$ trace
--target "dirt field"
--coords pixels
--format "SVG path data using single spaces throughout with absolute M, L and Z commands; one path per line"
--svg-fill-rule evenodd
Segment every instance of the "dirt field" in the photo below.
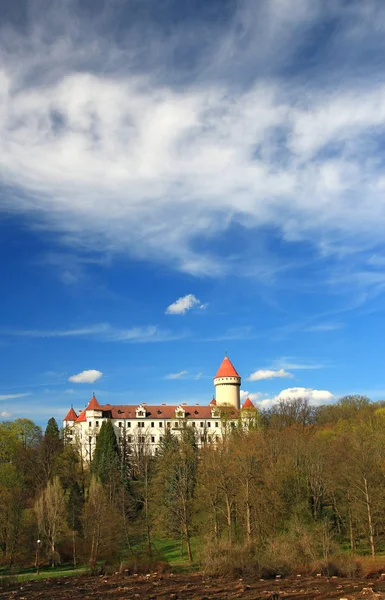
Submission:
M 72 577 L 63 577 L 59 579 L 48 579 L 19 584 L 7 591 L 0 592 L 0 599 L 25 600 L 45 599 L 50 600 L 152 600 L 203 600 L 240 598 L 246 600 L 270 599 L 274 600 L 283 599 L 343 599 L 364 598 L 371 600 L 376 598 L 385 600 L 385 581 L 362 579 L 345 579 L 321 577 L 315 578 L 302 577 L 279 580 L 235 580 L 213 579 L 197 574 L 190 575 L 144 576 L 125 576 L 119 575 L 94 577 L 90 576 Z

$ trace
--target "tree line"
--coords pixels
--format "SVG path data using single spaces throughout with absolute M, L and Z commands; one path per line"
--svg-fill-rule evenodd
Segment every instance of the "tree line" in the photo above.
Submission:
M 265 411 L 251 410 L 247 417 L 229 425 L 223 413 L 224 439 L 198 447 L 195 430 L 187 425 L 176 436 L 167 431 L 155 456 L 143 436 L 130 444 L 118 444 L 111 421 L 104 422 L 100 430 L 91 464 L 85 462 L 76 443 L 68 443 L 52 417 L 44 431 L 29 419 L 0 422 L 0 564 L 10 569 L 33 564 L 39 551 L 42 560 L 54 566 L 60 562 L 89 565 L 92 570 L 105 559 L 117 565 L 133 557 L 157 558 L 160 540 L 169 539 L 179 542 L 181 555 L 191 562 L 198 561 L 213 573 L 252 565 L 261 572 L 283 573 L 299 566 L 325 562 L 336 556 L 375 555 L 385 548 L 385 402 L 371 402 L 365 396 L 347 396 L 332 405 L 313 407 L 302 398 L 282 401 Z

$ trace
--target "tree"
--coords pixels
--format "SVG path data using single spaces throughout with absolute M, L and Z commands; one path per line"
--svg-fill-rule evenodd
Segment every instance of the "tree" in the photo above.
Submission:
M 25 498 L 25 491 L 23 478 L 14 465 L 9 463 L 5 463 L 0 466 L 0 546 L 4 559 L 7 560 L 9 568 L 11 568 L 18 543 L 22 520 Z
M 89 562 L 92 569 L 94 569 L 98 560 L 100 557 L 111 558 L 119 548 L 119 544 L 122 538 L 122 534 L 121 521 L 117 510 L 113 503 L 111 503 L 103 486 L 96 476 L 92 475 L 87 502 L 85 509 L 84 529 L 89 551 Z
M 193 560 L 191 545 L 191 534 L 193 515 L 193 503 L 196 484 L 196 478 L 198 462 L 196 440 L 193 428 L 185 428 L 181 433 L 181 438 L 179 439 L 169 433 L 166 434 L 160 447 L 158 463 L 158 472 L 154 480 L 154 485 L 159 488 L 160 495 L 159 500 L 159 515 L 167 532 L 179 535 L 181 539 L 186 545 L 189 562 Z
M 55 477 L 52 482 L 48 482 L 47 486 L 41 493 L 35 503 L 35 510 L 37 518 L 39 534 L 43 536 L 48 546 L 52 565 L 54 567 L 56 563 L 56 544 L 66 530 L 66 510 L 64 494 L 59 478 Z
M 51 480 L 56 473 L 56 469 L 59 457 L 63 449 L 63 443 L 60 437 L 59 429 L 56 420 L 51 416 L 47 424 L 42 443 L 41 452 L 41 464 L 43 472 L 43 480 L 47 482 Z
M 111 420 L 103 421 L 97 440 L 91 465 L 91 472 L 100 479 L 101 483 L 104 484 L 111 480 L 111 476 L 119 470 L 119 453 L 118 444 Z

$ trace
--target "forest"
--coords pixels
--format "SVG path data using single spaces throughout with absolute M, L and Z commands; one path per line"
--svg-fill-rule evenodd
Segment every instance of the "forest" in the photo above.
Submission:
M 0 568 L 11 572 L 40 562 L 54 567 L 60 564 L 85 565 L 93 572 L 99 572 L 103 565 L 112 565 L 114 569 L 167 564 L 167 557 L 162 550 L 165 539 L 178 543 L 181 560 L 212 574 L 253 572 L 265 577 L 299 572 L 320 572 L 332 569 L 343 572 L 355 568 L 357 556 L 374 556 L 385 551 L 385 402 L 372 402 L 363 396 L 346 396 L 333 405 L 313 407 L 302 398 L 282 401 L 265 411 L 254 410 L 250 418 L 227 428 L 225 413 L 223 417 L 224 439 L 198 449 L 194 430 L 186 425 L 177 438 L 171 433 L 166 434 L 156 455 L 151 455 L 146 440 L 119 448 L 110 420 L 102 424 L 91 465 L 83 461 L 76 444 L 68 443 L 54 418 L 50 419 L 44 431 L 29 419 L 0 422 Z

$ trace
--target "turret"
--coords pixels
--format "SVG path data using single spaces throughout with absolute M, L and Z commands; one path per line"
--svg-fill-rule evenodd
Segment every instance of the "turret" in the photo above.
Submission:
M 237 409 L 240 409 L 240 394 L 241 378 L 227 356 L 225 356 L 217 373 L 214 379 L 214 385 L 216 389 L 216 406 L 231 406 Z

